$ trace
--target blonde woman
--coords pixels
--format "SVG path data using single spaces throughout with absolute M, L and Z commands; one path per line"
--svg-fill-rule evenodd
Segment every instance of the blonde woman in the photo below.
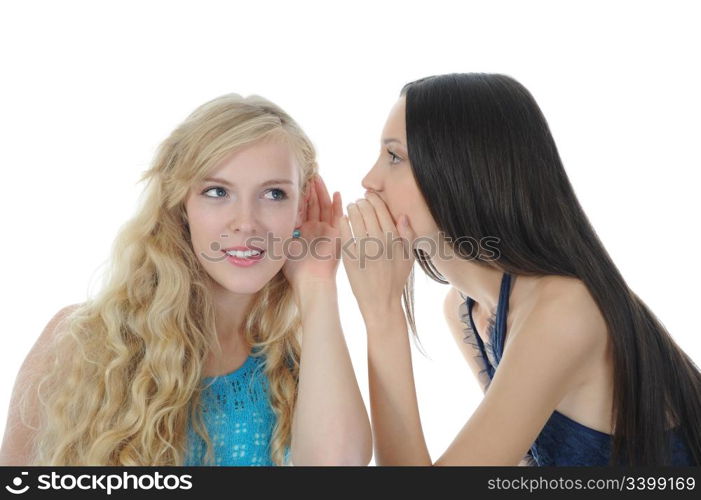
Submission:
M 335 281 L 340 248 L 327 242 L 339 235 L 339 221 L 342 214 L 340 192 L 331 199 L 317 172 L 314 148 L 302 130 L 282 109 L 262 97 L 228 94 L 199 106 L 160 146 L 152 166 L 141 178 L 148 183 L 140 211 L 121 230 L 113 246 L 112 265 L 99 294 L 83 303 L 61 309 L 48 324 L 27 357 L 16 380 L 0 457 L 0 464 L 75 465 L 239 465 L 308 464 L 367 465 L 371 456 L 371 436 L 368 418 L 353 371 L 339 319 Z

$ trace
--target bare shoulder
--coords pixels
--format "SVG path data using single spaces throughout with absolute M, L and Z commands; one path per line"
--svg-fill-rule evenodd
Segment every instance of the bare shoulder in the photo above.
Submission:
M 49 320 L 22 363 L 15 381 L 10 403 L 3 441 L 0 450 L 0 465 L 28 465 L 32 437 L 36 430 L 38 405 L 32 389 L 37 381 L 42 375 L 47 365 L 47 356 L 51 351 L 51 345 L 63 322 L 83 304 L 73 304 L 62 308 Z M 22 398 L 26 398 L 26 413 L 21 415 L 20 406 Z
M 557 349 L 592 349 L 605 346 L 608 338 L 606 323 L 596 302 L 586 285 L 580 279 L 560 276 L 548 276 L 541 279 L 536 288 L 533 299 L 519 329 L 525 334 L 541 337 L 542 346 L 552 346 Z
M 552 315 L 559 316 L 566 320 L 589 324 L 593 321 L 604 320 L 595 300 L 587 286 L 580 279 L 560 276 L 549 276 L 542 280 L 536 299 L 537 311 L 543 310 Z
M 61 308 L 48 322 L 34 344 L 27 356 L 20 370 L 20 376 L 26 372 L 41 368 L 38 364 L 43 360 L 43 354 L 53 341 L 57 333 L 61 331 L 64 325 L 65 320 L 69 318 L 71 314 L 77 310 L 83 304 L 73 304 Z
M 44 355 L 54 341 L 57 334 L 63 330 L 64 323 L 70 316 L 74 312 L 83 305 L 81 304 L 71 304 L 58 310 L 48 322 L 34 344 L 26 358 L 20 370 L 20 375 L 27 370 L 39 369 L 42 367 L 37 365 L 44 362 Z
M 51 340 L 57 331 L 60 331 L 60 328 L 65 320 L 83 304 L 72 304 L 62 308 L 57 312 L 54 315 L 49 321 L 42 332 L 37 341 L 39 343 L 43 343 Z

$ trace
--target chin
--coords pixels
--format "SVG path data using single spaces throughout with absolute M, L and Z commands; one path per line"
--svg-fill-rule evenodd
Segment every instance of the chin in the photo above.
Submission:
M 225 290 L 231 293 L 241 295 L 250 295 L 259 292 L 266 284 L 270 280 L 258 279 L 247 279 L 229 279 L 225 281 L 218 281 L 219 285 Z
M 224 290 L 234 294 L 247 295 L 254 294 L 260 291 L 275 276 L 279 269 L 267 269 L 263 268 L 255 269 L 239 269 L 229 266 L 228 272 L 225 276 L 218 272 L 216 276 L 212 276 L 213 280 Z

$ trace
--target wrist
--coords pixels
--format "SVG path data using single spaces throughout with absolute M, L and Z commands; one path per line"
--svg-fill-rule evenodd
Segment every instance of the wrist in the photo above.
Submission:
M 374 307 L 370 310 L 361 311 L 364 321 L 369 332 L 376 329 L 383 330 L 389 326 L 398 324 L 396 322 L 405 322 L 406 320 L 405 314 L 400 299 L 380 308 Z
M 298 303 L 309 298 L 315 298 L 321 295 L 336 294 L 336 279 L 332 277 L 330 278 L 320 278 L 306 279 L 292 286 L 295 297 Z

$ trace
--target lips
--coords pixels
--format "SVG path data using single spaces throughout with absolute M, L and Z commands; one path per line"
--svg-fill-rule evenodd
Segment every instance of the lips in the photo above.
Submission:
M 264 255 L 264 250 L 251 246 L 235 246 L 222 250 L 227 260 L 231 263 L 241 267 L 247 267 L 262 260 Z M 253 251 L 260 252 L 254 255 Z
M 258 250 L 256 251 L 264 252 L 264 250 L 258 247 L 254 246 L 232 246 L 234 247 L 230 247 L 222 249 L 223 252 L 232 251 L 234 250 L 239 251 Z
M 247 250 L 254 250 L 251 248 L 243 247 L 234 247 L 229 249 L 229 251 L 236 250 L 235 254 L 224 252 L 224 256 L 228 262 L 238 267 L 246 268 L 254 265 L 263 260 L 264 252 L 254 255 L 247 254 L 245 250 L 240 250 L 243 248 L 247 248 Z

